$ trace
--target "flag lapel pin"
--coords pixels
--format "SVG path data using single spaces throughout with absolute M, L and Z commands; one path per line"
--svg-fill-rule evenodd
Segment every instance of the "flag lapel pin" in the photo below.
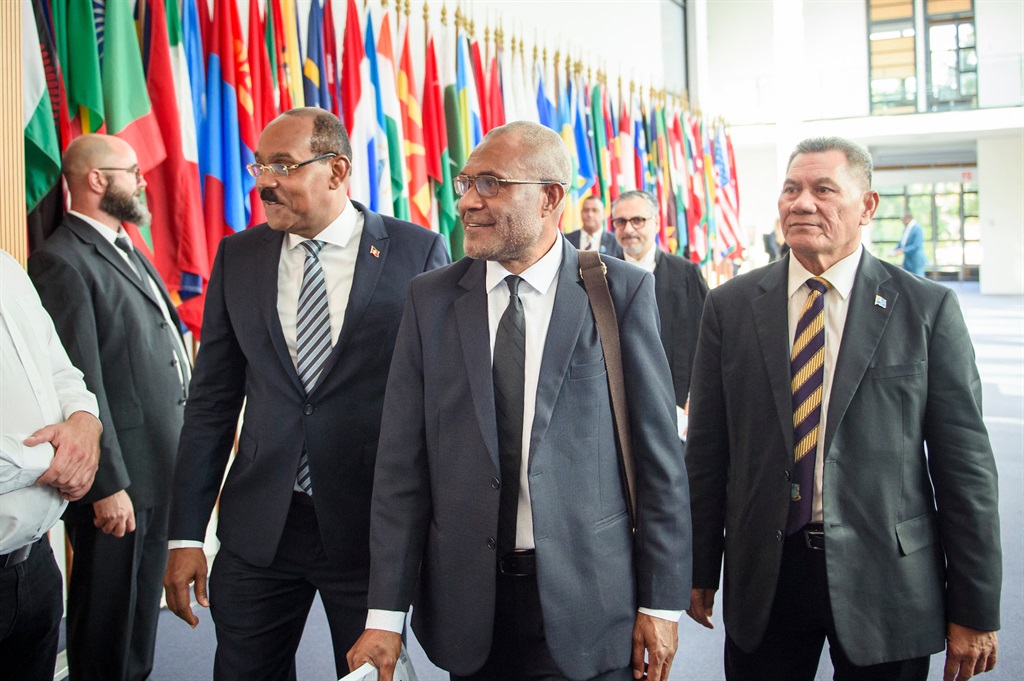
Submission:
M 887 306 L 887 300 L 879 295 L 875 295 L 874 304 L 879 307 L 885 309 Z
M 374 257 L 379 259 L 380 255 L 380 252 L 375 246 L 371 245 L 370 248 L 370 254 Z M 876 302 L 877 304 L 877 300 L 876 298 Z

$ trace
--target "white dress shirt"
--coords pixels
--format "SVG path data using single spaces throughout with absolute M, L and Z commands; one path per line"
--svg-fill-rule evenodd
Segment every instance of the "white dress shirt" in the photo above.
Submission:
M 580 250 L 593 250 L 600 251 L 604 232 L 604 228 L 600 228 L 592 235 L 581 228 L 580 235 Z
M 171 329 L 176 330 L 173 334 L 181 357 L 189 361 L 184 362 L 172 361 L 173 365 L 177 368 L 183 388 L 187 388 L 191 377 L 191 354 L 186 349 L 178 326 L 171 316 L 164 298 L 162 286 L 155 281 L 147 272 L 140 272 L 127 253 L 115 244 L 117 238 L 124 237 L 127 241 L 130 249 L 135 250 L 131 239 L 122 226 L 116 232 L 97 220 L 75 211 L 68 211 L 68 213 L 77 217 L 91 226 L 107 241 L 114 247 L 115 251 L 136 275 L 147 284 L 150 292 L 159 303 L 159 307 L 165 321 Z M 177 360 L 178 355 L 172 354 L 171 360 Z
M 347 202 L 341 214 L 314 238 L 325 243 L 319 255 L 327 291 L 331 331 L 331 346 L 335 346 L 339 338 L 354 278 L 355 265 L 364 222 L 363 214 Z M 293 362 L 297 369 L 297 309 L 307 250 L 300 245 L 306 238 L 288 232 L 283 240 L 278 272 L 278 291 L 277 308 L 285 340 Z
M 540 369 L 557 290 L 556 280 L 562 261 L 562 239 L 558 238 L 551 249 L 535 263 L 519 275 L 522 279 L 518 291 L 523 305 L 526 329 L 524 392 L 524 414 L 516 545 L 518 549 L 535 549 L 528 476 L 529 454 Z M 489 337 L 492 360 L 498 326 L 510 299 L 510 292 L 504 278 L 511 274 L 499 262 L 487 261 L 485 284 L 487 295 Z M 370 609 L 368 613 L 366 628 L 401 633 L 404 624 L 405 612 Z M 683 612 L 639 608 L 639 612 L 677 622 Z
M 87 390 L 82 373 L 73 366 L 60 342 L 54 327 L 25 271 L 8 253 L 0 251 L 0 404 L 0 554 L 9 553 L 39 539 L 57 521 L 67 504 L 55 487 L 35 485 L 35 480 L 47 470 L 54 456 L 52 444 L 45 443 L 32 447 L 24 446 L 23 440 L 41 427 L 62 422 L 79 410 L 98 416 L 99 412 L 95 396 Z
M 850 296 L 864 247 L 859 245 L 855 252 L 834 264 L 820 276 L 828 281 L 833 288 L 826 293 L 824 307 L 825 320 L 824 357 L 824 370 L 819 435 L 815 456 L 814 485 L 811 522 L 823 522 L 822 495 L 824 440 L 831 389 L 850 301 Z M 791 355 L 796 328 L 810 289 L 806 284 L 807 280 L 815 276 L 800 264 L 795 256 L 789 259 L 788 286 L 788 311 L 789 347 Z

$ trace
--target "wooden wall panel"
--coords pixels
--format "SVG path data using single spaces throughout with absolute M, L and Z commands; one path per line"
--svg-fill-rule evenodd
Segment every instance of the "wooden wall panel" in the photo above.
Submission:
M 26 10 L 31 12 L 31 4 L 19 2 L 0 2 L 0 169 L 0 247 L 9 252 L 24 265 L 27 257 L 27 243 L 24 168 L 24 152 L 22 106 L 22 54 L 21 11 Z

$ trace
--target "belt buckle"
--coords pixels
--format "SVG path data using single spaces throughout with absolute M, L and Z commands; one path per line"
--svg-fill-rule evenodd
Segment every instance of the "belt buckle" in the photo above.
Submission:
M 535 574 L 535 555 L 534 551 L 529 549 L 523 550 L 521 549 L 512 551 L 499 559 L 499 570 L 502 575 L 512 577 L 527 577 Z M 531 570 L 526 563 L 533 563 Z
M 816 525 L 812 527 L 805 527 L 803 530 L 806 548 L 817 551 L 825 551 L 824 542 L 825 533 L 822 525 Z

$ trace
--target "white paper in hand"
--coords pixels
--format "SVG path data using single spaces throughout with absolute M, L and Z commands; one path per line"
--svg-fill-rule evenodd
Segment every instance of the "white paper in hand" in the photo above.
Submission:
M 393 677 L 394 681 L 418 681 L 415 671 L 407 653 L 404 644 L 395 668 Z M 341 681 L 379 681 L 379 674 L 378 669 L 374 667 L 369 663 L 365 663 L 360 667 L 338 680 Z

